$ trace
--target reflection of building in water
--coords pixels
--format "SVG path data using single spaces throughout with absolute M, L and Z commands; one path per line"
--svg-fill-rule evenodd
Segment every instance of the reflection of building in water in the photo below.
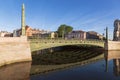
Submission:
M 114 65 L 113 67 L 114 73 L 117 77 L 118 76 L 120 75 L 120 59 L 113 59 L 113 63 Z
M 113 59 L 113 71 L 116 76 L 120 76 L 120 51 L 106 51 L 104 55 L 105 56 L 106 64 L 106 71 L 108 71 L 108 61 L 112 59 Z
M 23 63 L 13 64 L 6 66 L 1 67 L 0 70 L 0 80 L 30 80 L 30 75 L 29 77 L 31 66 L 31 62 L 25 62 Z

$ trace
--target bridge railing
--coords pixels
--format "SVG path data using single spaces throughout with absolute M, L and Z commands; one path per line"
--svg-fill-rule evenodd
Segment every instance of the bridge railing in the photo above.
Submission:
M 103 47 L 104 45 L 104 41 L 100 40 L 71 40 L 57 39 L 33 39 L 35 40 L 32 39 L 30 40 L 29 40 L 31 48 L 31 51 L 39 50 L 52 47 L 60 46 L 69 45 L 73 45 L 86 44 L 94 45 Z
M 34 43 L 103 43 L 105 41 L 101 40 L 89 39 L 85 40 L 71 39 L 29 39 L 29 42 Z

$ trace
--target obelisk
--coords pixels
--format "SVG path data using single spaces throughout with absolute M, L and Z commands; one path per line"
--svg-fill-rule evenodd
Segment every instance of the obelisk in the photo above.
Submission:
M 25 32 L 26 32 L 25 29 L 25 7 L 23 3 L 22 6 L 22 10 L 21 23 L 21 30 L 22 28 L 21 36 L 25 36 L 26 35 Z

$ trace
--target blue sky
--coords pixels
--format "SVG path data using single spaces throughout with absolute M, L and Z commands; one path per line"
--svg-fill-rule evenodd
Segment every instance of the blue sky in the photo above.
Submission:
M 115 19 L 120 19 L 120 0 L 0 0 L 0 30 L 4 30 L 11 31 L 11 32 L 15 29 L 17 29 L 21 27 L 21 6 L 23 2 L 25 4 L 26 14 L 26 24 L 34 28 L 36 28 L 54 31 L 62 24 L 66 24 L 72 26 L 73 26 L 74 30 L 80 30 L 89 31 L 93 30 L 98 32 L 102 34 L 106 32 L 104 30 L 107 25 L 109 29 L 109 35 L 112 36 L 113 34 L 113 23 Z

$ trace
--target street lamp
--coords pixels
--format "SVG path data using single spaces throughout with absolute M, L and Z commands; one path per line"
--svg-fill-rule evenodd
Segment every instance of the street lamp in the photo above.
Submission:
M 105 41 L 108 42 L 108 28 L 107 26 L 105 30 L 104 28 L 106 35 L 105 33 L 106 38 Z
M 106 29 L 106 42 L 108 42 L 108 27 L 106 27 L 105 31 Z

